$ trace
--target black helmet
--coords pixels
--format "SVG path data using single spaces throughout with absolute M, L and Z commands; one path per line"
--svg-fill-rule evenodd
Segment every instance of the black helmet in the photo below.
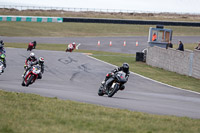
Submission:
M 3 40 L 0 40 L 0 43 L 3 44 Z
M 39 64 L 43 64 L 44 63 L 44 59 L 45 58 L 41 57 L 39 59 Z
M 127 73 L 129 71 L 129 67 L 128 63 L 123 63 L 122 67 L 123 71 L 123 72 Z

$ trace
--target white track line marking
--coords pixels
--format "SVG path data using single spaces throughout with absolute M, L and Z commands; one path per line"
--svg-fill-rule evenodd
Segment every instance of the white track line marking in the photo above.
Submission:
M 135 75 L 139 76 L 145 79 L 158 83 L 172 88 L 185 91 L 193 93 L 200 95 L 200 93 L 198 92 L 196 92 L 191 90 L 181 89 L 183 88 L 174 87 L 174 86 L 163 83 L 149 78 L 133 72 L 129 72 Z M 104 61 L 98 59 L 94 57 L 87 55 L 88 57 L 96 60 L 104 63 L 110 65 L 114 67 L 118 67 L 117 66 Z

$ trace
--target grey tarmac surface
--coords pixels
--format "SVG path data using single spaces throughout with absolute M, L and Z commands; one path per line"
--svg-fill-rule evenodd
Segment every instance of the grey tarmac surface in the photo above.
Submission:
M 36 40 L 38 44 L 68 44 L 73 42 L 74 41 L 77 43 L 81 43 L 82 45 L 78 48 L 83 49 L 94 50 L 112 52 L 127 53 L 131 54 L 135 54 L 136 52 L 140 52 L 145 48 L 148 46 L 147 43 L 148 37 L 146 36 L 140 36 L 120 37 L 10 37 L 0 36 L 0 39 L 2 39 L 5 41 L 3 42 L 14 43 L 27 43 L 27 44 L 32 41 Z M 184 43 L 196 43 L 200 40 L 199 36 L 173 36 L 173 40 L 172 43 L 174 44 L 178 44 L 178 40 L 180 39 Z M 110 42 L 111 41 L 112 41 L 112 45 L 111 47 L 109 46 Z M 125 41 L 126 41 L 126 45 L 125 47 L 123 46 L 124 42 Z M 139 46 L 136 46 L 136 41 L 138 41 Z M 100 46 L 97 45 L 98 41 L 100 41 Z
M 21 76 L 23 72 L 23 67 L 25 58 L 29 56 L 30 52 L 28 52 L 24 49 L 6 48 L 7 52 L 7 67 L 4 73 L 0 77 L 0 87 L 2 90 L 19 92 L 28 93 L 38 94 L 42 96 L 53 97 L 57 97 L 61 99 L 70 100 L 105 106 L 110 107 L 123 109 L 127 109 L 132 111 L 136 111 L 162 115 L 166 115 L 185 116 L 193 118 L 200 118 L 200 94 L 177 89 L 155 82 L 133 74 L 131 74 L 128 82 L 124 91 L 120 91 L 111 98 L 109 98 L 106 96 L 98 96 L 97 92 L 101 82 L 105 77 L 106 73 L 115 68 L 113 66 L 96 60 L 81 53 L 68 53 L 55 51 L 33 50 L 37 57 L 41 56 L 45 58 L 45 71 L 43 75 L 43 79 L 37 81 L 33 84 L 28 87 L 22 87 L 21 84 L 22 80 Z

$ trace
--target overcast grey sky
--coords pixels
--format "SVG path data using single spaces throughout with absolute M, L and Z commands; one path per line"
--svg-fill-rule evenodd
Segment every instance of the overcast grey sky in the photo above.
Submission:
M 44 6 L 63 7 L 85 8 L 89 8 L 108 9 L 119 9 L 132 10 L 141 11 L 160 12 L 169 12 L 188 13 L 196 13 L 200 14 L 200 0 L 0 0 L 0 5 L 5 5 L 3 4 L 10 5 L 16 4 L 19 5 L 29 5 Z

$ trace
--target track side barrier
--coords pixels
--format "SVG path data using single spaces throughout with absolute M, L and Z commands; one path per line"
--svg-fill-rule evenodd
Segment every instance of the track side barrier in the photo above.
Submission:
M 187 26 L 196 27 L 200 27 L 200 22 L 186 22 L 180 21 L 182 22 L 174 21 L 160 21 L 136 20 L 117 19 L 110 19 L 92 18 L 74 18 L 70 17 L 66 18 L 58 17 L 52 17 L 28 16 L 7 16 L 1 15 L 0 17 L 0 21 L 6 21 L 29 22 L 70 22 L 87 23 L 104 23 L 121 24 L 128 24 L 145 25 L 157 25 L 174 26 Z
M 8 21 L 23 22 L 63 22 L 63 18 L 59 17 L 49 17 L 35 16 L 5 16 L 1 15 L 0 17 L 0 21 L 5 21 L 10 22 Z
M 172 22 L 168 21 L 155 21 L 139 20 L 133 20 L 117 19 L 107 19 L 91 18 L 63 18 L 63 22 L 72 22 L 89 23 L 105 23 L 122 24 L 130 24 L 147 25 L 162 25 L 179 26 L 187 26 L 200 27 L 200 22 L 184 22 L 170 21 Z

